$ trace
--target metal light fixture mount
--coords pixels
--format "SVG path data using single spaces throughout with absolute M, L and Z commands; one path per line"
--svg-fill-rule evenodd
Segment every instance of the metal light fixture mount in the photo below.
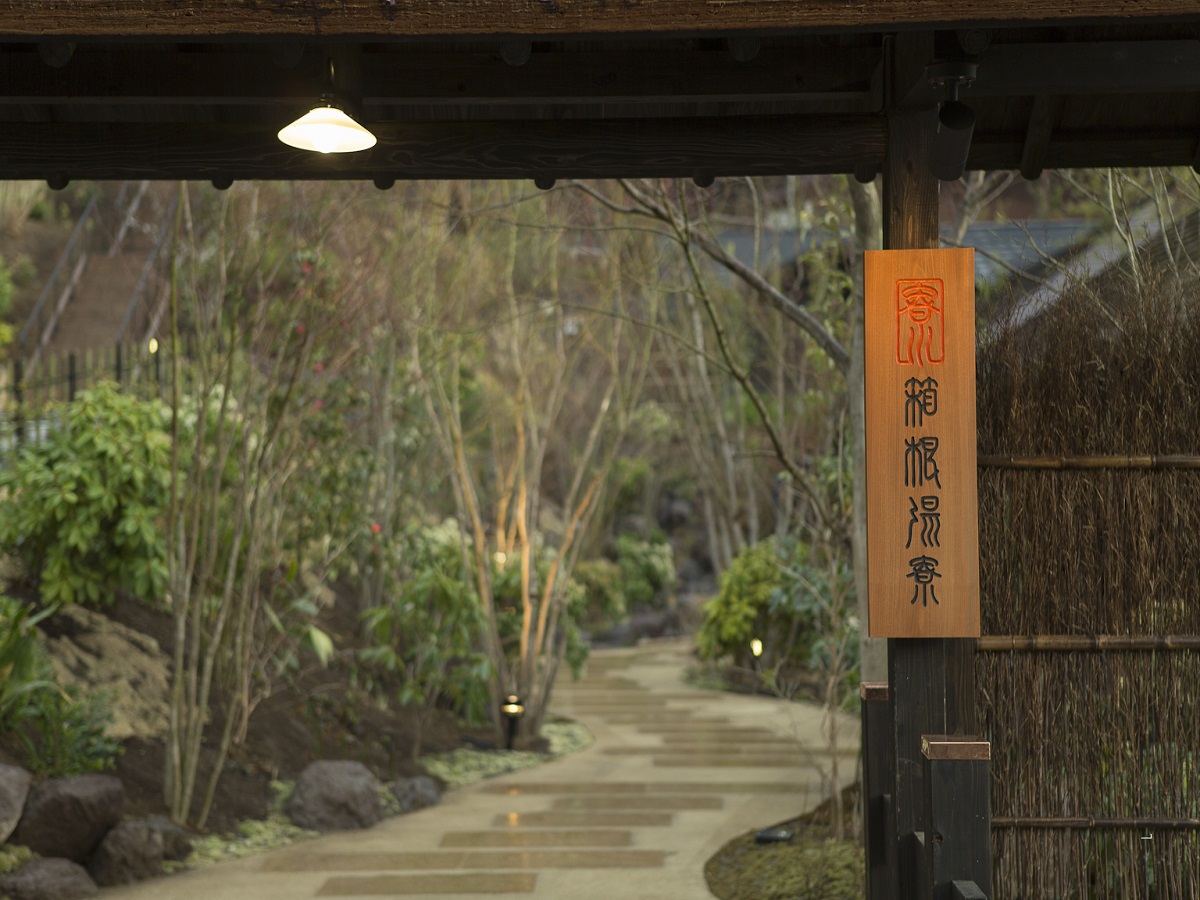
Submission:
M 926 68 L 926 77 L 932 86 L 945 92 L 945 100 L 939 105 L 937 133 L 934 144 L 931 165 L 934 174 L 942 181 L 955 181 L 962 177 L 965 169 L 975 123 L 975 114 L 971 108 L 959 100 L 959 90 L 974 83 L 977 73 L 977 65 L 972 62 L 956 60 L 935 63 Z

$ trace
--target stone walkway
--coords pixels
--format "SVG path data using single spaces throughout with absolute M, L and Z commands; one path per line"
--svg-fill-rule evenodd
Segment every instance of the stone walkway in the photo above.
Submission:
M 448 793 L 439 806 L 387 821 L 367 831 L 337 833 L 274 852 L 132 887 L 101 891 L 103 900 L 300 900 L 304 898 L 476 897 L 505 896 L 583 900 L 688 900 L 710 896 L 703 878 L 703 863 L 729 839 L 752 828 L 768 826 L 798 814 L 822 799 L 821 769 L 829 768 L 818 707 L 690 688 L 680 680 L 690 652 L 690 641 L 661 641 L 631 649 L 595 652 L 583 681 L 560 680 L 552 709 L 586 724 L 597 739 L 587 750 L 539 767 Z M 857 749 L 857 722 L 847 719 L 840 722 L 842 780 L 853 778 Z

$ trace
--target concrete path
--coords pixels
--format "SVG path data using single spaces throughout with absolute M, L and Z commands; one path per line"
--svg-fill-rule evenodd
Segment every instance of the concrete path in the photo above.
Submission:
M 569 900 L 688 900 L 710 896 L 703 878 L 704 862 L 733 836 L 792 817 L 823 799 L 821 769 L 829 769 L 819 707 L 690 688 L 680 678 L 689 658 L 690 641 L 664 641 L 629 649 L 595 652 L 583 681 L 560 680 L 552 710 L 585 723 L 597 739 L 589 749 L 545 765 L 448 793 L 439 806 L 387 821 L 367 831 L 336 833 L 278 851 L 132 887 L 101 891 L 104 900 L 167 900 L 355 898 L 512 896 Z M 854 720 L 840 721 L 842 782 L 853 778 L 858 738 Z

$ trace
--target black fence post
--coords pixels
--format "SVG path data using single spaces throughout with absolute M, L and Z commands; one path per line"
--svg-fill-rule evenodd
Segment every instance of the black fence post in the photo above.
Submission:
M 925 735 L 921 738 L 925 788 L 925 867 L 927 888 L 923 895 L 936 900 L 959 900 L 963 898 L 988 898 L 991 893 L 990 744 L 977 737 Z
M 74 351 L 68 354 L 67 364 L 68 366 L 67 378 L 68 396 L 68 401 L 74 401 L 76 397 L 77 386 L 76 365 L 76 357 Z
M 123 383 L 123 368 L 122 345 L 119 340 L 115 345 L 115 377 L 118 384 Z
M 890 900 L 897 895 L 896 851 L 894 812 L 891 791 L 891 768 L 894 763 L 892 711 L 887 683 L 865 682 L 860 684 L 863 761 L 863 776 L 862 795 L 864 821 L 866 868 L 866 900 Z

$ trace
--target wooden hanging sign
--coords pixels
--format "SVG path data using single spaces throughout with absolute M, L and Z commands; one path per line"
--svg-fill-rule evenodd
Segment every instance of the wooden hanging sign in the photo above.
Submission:
M 975 363 L 974 255 L 972 249 L 869 251 L 865 254 L 865 368 L 869 629 L 871 637 L 979 637 L 978 526 Z

